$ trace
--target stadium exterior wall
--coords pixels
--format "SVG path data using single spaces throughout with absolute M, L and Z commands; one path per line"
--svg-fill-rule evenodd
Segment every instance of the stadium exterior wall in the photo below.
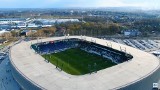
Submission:
M 122 90 L 152 90 L 153 84 L 154 83 L 158 82 L 159 78 L 160 79 L 159 75 L 160 77 L 160 67 L 158 66 L 155 70 L 147 75 L 146 76 L 146 77 L 141 78 L 138 80 L 134 82 L 128 83 L 128 84 L 121 87 L 118 87 L 114 89 L 115 90 L 115 89 Z M 10 58 L 10 63 L 12 71 L 12 74 L 15 80 L 18 82 L 22 89 L 27 90 L 41 90 L 41 89 L 45 90 L 44 88 L 33 82 L 20 72 L 12 62 L 11 56 Z M 160 65 L 160 60 L 159 63 Z
M 160 74 L 160 68 L 157 68 L 159 69 L 154 72 L 154 73 L 147 77 L 139 81 L 125 87 L 119 89 L 117 88 L 119 90 L 152 90 L 152 86 L 153 88 L 152 84 L 158 82 Z M 11 64 L 12 74 L 14 78 L 18 83 L 21 87 L 22 88 L 25 90 L 40 90 L 43 88 L 39 88 L 41 87 L 35 85 L 31 82 L 28 80 L 15 69 L 14 64 L 13 66 L 11 62 Z
M 12 75 L 13 77 L 22 89 L 23 90 L 43 90 L 41 89 L 45 90 L 45 89 L 37 84 L 34 83 L 26 77 L 25 76 L 25 75 L 20 72 L 12 62 L 12 58 L 11 60 L 10 55 L 9 56 L 11 69 Z
M 157 67 L 158 69 L 150 75 L 143 79 L 132 84 L 130 84 L 126 86 L 119 89 L 117 90 L 152 90 L 153 88 L 153 83 L 158 83 L 158 82 L 160 79 L 160 67 Z
M 12 64 L 11 65 L 12 74 L 17 83 L 18 83 L 23 90 L 40 90 L 40 88 L 32 83 L 24 77 L 16 70 Z

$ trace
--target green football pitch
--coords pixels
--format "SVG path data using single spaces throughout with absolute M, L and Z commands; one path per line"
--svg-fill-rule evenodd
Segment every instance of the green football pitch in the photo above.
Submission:
M 73 75 L 82 75 L 95 72 L 112 66 L 116 65 L 116 64 L 112 62 L 112 61 L 97 55 L 89 53 L 78 48 L 73 48 L 75 49 L 70 49 L 57 53 L 50 54 L 44 55 L 42 55 L 44 58 L 56 66 L 57 68 L 66 72 Z

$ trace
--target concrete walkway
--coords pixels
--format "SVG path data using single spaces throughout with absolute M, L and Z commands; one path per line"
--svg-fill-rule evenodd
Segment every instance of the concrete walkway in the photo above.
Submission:
M 128 46 L 109 41 L 95 38 L 87 37 L 75 36 L 71 36 L 67 38 L 76 38 L 83 39 L 89 41 L 93 41 L 97 43 L 106 46 L 108 45 L 105 43 L 111 43 L 113 49 L 120 50 L 120 46 L 122 48 L 126 48 L 127 52 L 133 55 L 133 59 L 131 61 L 125 62 L 109 68 L 102 70 L 101 70 L 94 74 L 89 74 L 78 76 L 71 75 L 64 72 L 59 72 L 54 65 L 50 63 L 45 63 L 44 58 L 34 52 L 34 50 L 30 48 L 30 45 L 39 42 L 44 42 L 58 40 L 64 39 L 67 37 L 59 37 L 49 38 L 41 40 L 36 40 L 27 42 L 23 42 L 16 45 L 12 47 L 11 52 L 11 61 L 14 66 L 19 70 L 18 72 L 22 73 L 29 81 L 32 80 L 32 82 L 48 90 L 99 90 L 118 89 L 124 87 L 139 81 L 147 77 L 155 72 L 160 67 L 160 63 L 159 59 L 151 54 Z

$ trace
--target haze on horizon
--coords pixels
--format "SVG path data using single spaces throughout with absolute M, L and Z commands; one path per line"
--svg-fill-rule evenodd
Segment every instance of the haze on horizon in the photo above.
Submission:
M 0 8 L 67 8 L 80 7 L 84 8 L 95 7 L 95 8 L 102 7 L 137 7 L 141 9 L 160 9 L 160 5 L 158 5 L 160 2 L 160 0 L 0 0 Z

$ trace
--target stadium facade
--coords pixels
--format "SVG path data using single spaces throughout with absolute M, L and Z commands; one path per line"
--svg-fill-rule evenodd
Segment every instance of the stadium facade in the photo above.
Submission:
M 158 81 L 159 79 L 160 73 L 160 62 L 158 58 L 153 55 L 134 48 L 113 42 L 112 42 L 105 40 L 90 37 L 82 36 L 65 36 L 63 37 L 58 37 L 50 38 L 39 40 L 35 40 L 27 42 L 22 42 L 15 45 L 11 48 L 10 53 L 10 62 L 12 69 L 12 74 L 15 80 L 18 82 L 22 89 L 27 90 L 42 90 L 40 89 L 46 90 L 44 89 L 51 90 L 84 90 L 106 90 L 110 89 L 135 90 L 151 90 L 152 88 L 152 84 Z M 97 73 L 78 76 L 71 75 L 64 72 L 60 72 L 56 69 L 54 65 L 45 62 L 43 57 L 40 56 L 35 50 L 31 48 L 31 45 L 39 43 L 43 43 L 52 41 L 68 39 L 73 39 L 73 38 L 90 42 L 95 43 L 99 45 L 107 47 L 114 51 L 121 52 L 132 55 L 134 57 L 130 60 L 127 60 L 118 64 L 118 65 L 98 71 Z M 109 47 L 107 43 L 111 43 L 113 47 Z M 122 48 L 126 48 L 124 52 Z

